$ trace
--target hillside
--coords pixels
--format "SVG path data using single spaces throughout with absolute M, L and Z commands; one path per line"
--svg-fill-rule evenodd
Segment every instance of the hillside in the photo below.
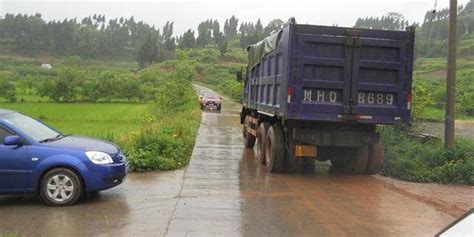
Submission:
M 245 47 L 284 27 L 287 23 L 278 19 L 271 21 L 264 27 L 259 19 L 256 23 L 239 21 L 235 16 L 230 17 L 222 24 L 216 20 L 209 19 L 200 23 L 197 30 L 190 30 L 179 36 L 173 36 L 173 22 L 167 22 L 160 30 L 134 18 L 125 18 L 107 19 L 102 15 L 95 14 L 80 21 L 73 19 L 61 21 L 44 21 L 40 13 L 31 16 L 7 14 L 0 18 L 0 85 L 9 86 L 4 81 L 29 81 L 21 77 L 28 71 L 33 72 L 35 67 L 43 63 L 62 63 L 58 58 L 74 58 L 95 68 L 100 65 L 116 67 L 118 62 L 123 71 L 135 71 L 153 64 L 171 61 L 190 60 L 197 63 L 195 80 L 210 85 L 237 100 L 240 98 L 241 84 L 235 81 L 235 73 L 245 67 L 246 57 Z M 372 17 L 358 18 L 354 27 L 390 30 L 401 30 L 410 25 L 418 25 L 416 36 L 416 59 L 414 77 L 414 94 L 415 102 L 425 108 L 421 113 L 421 117 L 439 120 L 443 119 L 447 39 L 447 9 L 439 9 L 435 12 L 427 11 L 423 23 L 410 23 L 399 13 L 391 12 L 381 17 Z M 474 115 L 474 89 L 471 80 L 473 76 L 474 66 L 471 62 L 474 57 L 474 0 L 460 7 L 459 20 L 457 116 L 462 119 L 471 119 Z M 12 61 L 17 65 L 22 65 L 22 69 L 12 73 L 9 68 L 11 64 L 4 61 Z

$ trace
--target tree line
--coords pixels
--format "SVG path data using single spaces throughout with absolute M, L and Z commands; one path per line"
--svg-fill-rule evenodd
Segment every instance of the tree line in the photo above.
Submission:
M 389 30 L 403 30 L 408 26 L 412 25 L 418 28 L 416 34 L 416 53 L 418 56 L 429 57 L 437 57 L 446 56 L 447 52 L 448 24 L 449 12 L 448 7 L 440 10 L 431 10 L 426 12 L 423 22 L 421 24 L 417 23 L 409 23 L 401 13 L 391 12 L 381 17 L 372 17 L 358 18 L 354 26 L 354 27 L 363 28 Z M 459 37 L 466 36 L 474 32 L 474 0 L 470 0 L 466 5 L 460 5 L 458 8 L 458 27 L 457 31 Z M 470 55 L 474 54 L 474 48 L 460 53 L 466 55 Z
M 385 15 L 381 17 L 374 17 L 358 18 L 354 26 L 354 27 L 361 28 L 375 29 L 388 30 L 403 30 L 410 25 L 409 21 L 405 19 L 403 15 L 399 13 L 395 12 L 390 12 Z
M 248 22 L 241 22 L 239 26 L 239 20 L 234 16 L 225 20 L 223 31 L 221 31 L 220 21 L 211 19 L 202 22 L 198 25 L 197 32 L 197 36 L 191 28 L 182 35 L 178 37 L 178 47 L 183 49 L 190 48 L 202 48 L 208 46 L 213 46 L 220 48 L 226 41 L 238 39 L 240 47 L 244 48 L 251 44 L 255 43 L 283 28 L 286 25 L 284 21 L 276 19 L 269 22 L 266 27 L 263 27 L 261 20 L 259 18 L 256 23 Z
M 0 42 L 11 45 L 16 52 L 23 53 L 48 52 L 57 55 L 71 56 L 75 55 L 87 58 L 110 57 L 137 58 L 138 63 L 143 67 L 155 62 L 160 62 L 174 57 L 174 52 L 177 47 L 183 49 L 210 47 L 217 47 L 223 56 L 227 51 L 229 40 L 237 40 L 240 47 L 244 48 L 248 45 L 258 41 L 282 28 L 286 24 L 281 20 L 277 19 L 272 21 L 264 28 L 260 19 L 256 23 L 248 22 L 240 22 L 234 15 L 226 19 L 222 26 L 218 20 L 209 19 L 200 23 L 197 28 L 197 32 L 191 29 L 176 37 L 173 31 L 173 22 L 168 22 L 160 29 L 141 21 L 135 20 L 133 16 L 129 18 L 121 17 L 108 20 L 105 15 L 94 15 L 78 20 L 74 18 L 70 19 L 45 21 L 39 13 L 32 15 L 7 13 L 4 17 L 0 17 Z
M 16 15 L 7 13 L 2 19 L 0 16 L 0 41 L 4 43 L 13 43 L 15 51 L 22 53 L 28 53 L 42 51 L 50 52 L 56 54 L 69 56 L 76 55 L 83 57 L 91 57 L 106 56 L 110 57 L 125 56 L 132 56 L 136 55 L 136 50 L 146 39 L 150 34 L 157 35 L 162 35 L 155 27 L 140 21 L 136 21 L 133 16 L 127 19 L 123 17 L 114 19 L 107 20 L 105 16 L 96 14 L 85 18 L 79 21 L 75 18 L 71 19 L 45 21 L 40 14 L 31 15 L 21 14 Z
M 227 53 L 230 41 L 238 42 L 238 47 L 245 48 L 249 45 L 253 44 L 278 31 L 288 24 L 280 19 L 271 20 L 264 28 L 260 19 L 258 19 L 256 23 L 248 22 L 241 22 L 239 26 L 239 19 L 233 15 L 225 20 L 223 27 L 222 27 L 218 20 L 212 19 L 206 20 L 198 24 L 197 32 L 191 29 L 189 29 L 181 35 L 176 38 L 176 47 L 182 49 L 204 48 L 207 47 L 218 48 L 222 56 L 223 56 Z M 138 60 L 141 66 L 145 66 L 157 61 L 160 54 L 159 50 L 155 50 L 156 40 L 152 38 L 149 38 L 142 46 L 138 55 Z
M 417 53 L 424 56 L 437 57 L 447 55 L 448 24 L 449 14 L 449 9 L 445 8 L 438 11 L 428 11 L 425 15 L 421 30 L 419 32 L 417 41 L 418 45 Z M 459 39 L 474 32 L 474 0 L 470 0 L 466 5 L 460 5 L 458 8 L 458 23 L 457 32 Z M 471 47 L 460 51 L 461 56 L 465 56 L 474 54 L 474 48 Z

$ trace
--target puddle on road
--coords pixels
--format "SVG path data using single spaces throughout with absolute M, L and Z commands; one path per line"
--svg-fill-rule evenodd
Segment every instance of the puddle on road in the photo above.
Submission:
M 340 235 L 371 236 L 400 235 L 433 235 L 453 218 L 449 215 L 439 212 L 427 205 L 410 199 L 398 193 L 385 188 L 384 183 L 377 180 L 370 176 L 356 176 L 330 172 L 329 163 L 325 162 L 316 162 L 316 166 L 306 165 L 294 174 L 268 174 L 263 167 L 255 164 L 254 150 L 244 149 L 242 159 L 240 163 L 240 188 L 242 200 L 241 212 L 242 232 L 251 235 L 323 235 L 336 236 Z

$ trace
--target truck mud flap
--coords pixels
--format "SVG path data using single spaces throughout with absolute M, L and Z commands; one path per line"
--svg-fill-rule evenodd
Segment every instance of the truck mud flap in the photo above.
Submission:
M 258 123 L 258 119 L 255 118 L 247 115 L 246 120 L 249 122 L 244 124 L 246 125 L 244 125 L 247 132 L 251 134 L 255 137 L 257 137 L 257 131 L 251 127 L 251 124 L 254 124 L 254 127 L 257 128 Z

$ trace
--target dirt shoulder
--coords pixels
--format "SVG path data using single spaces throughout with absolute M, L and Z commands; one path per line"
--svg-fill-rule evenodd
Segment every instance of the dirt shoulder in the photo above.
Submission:
M 456 217 L 460 216 L 474 207 L 474 186 L 460 185 L 450 185 L 430 183 L 416 183 L 397 180 L 379 175 L 374 175 L 375 178 L 384 183 L 385 187 L 410 198 L 427 204 L 436 208 L 437 210 L 442 211 Z

